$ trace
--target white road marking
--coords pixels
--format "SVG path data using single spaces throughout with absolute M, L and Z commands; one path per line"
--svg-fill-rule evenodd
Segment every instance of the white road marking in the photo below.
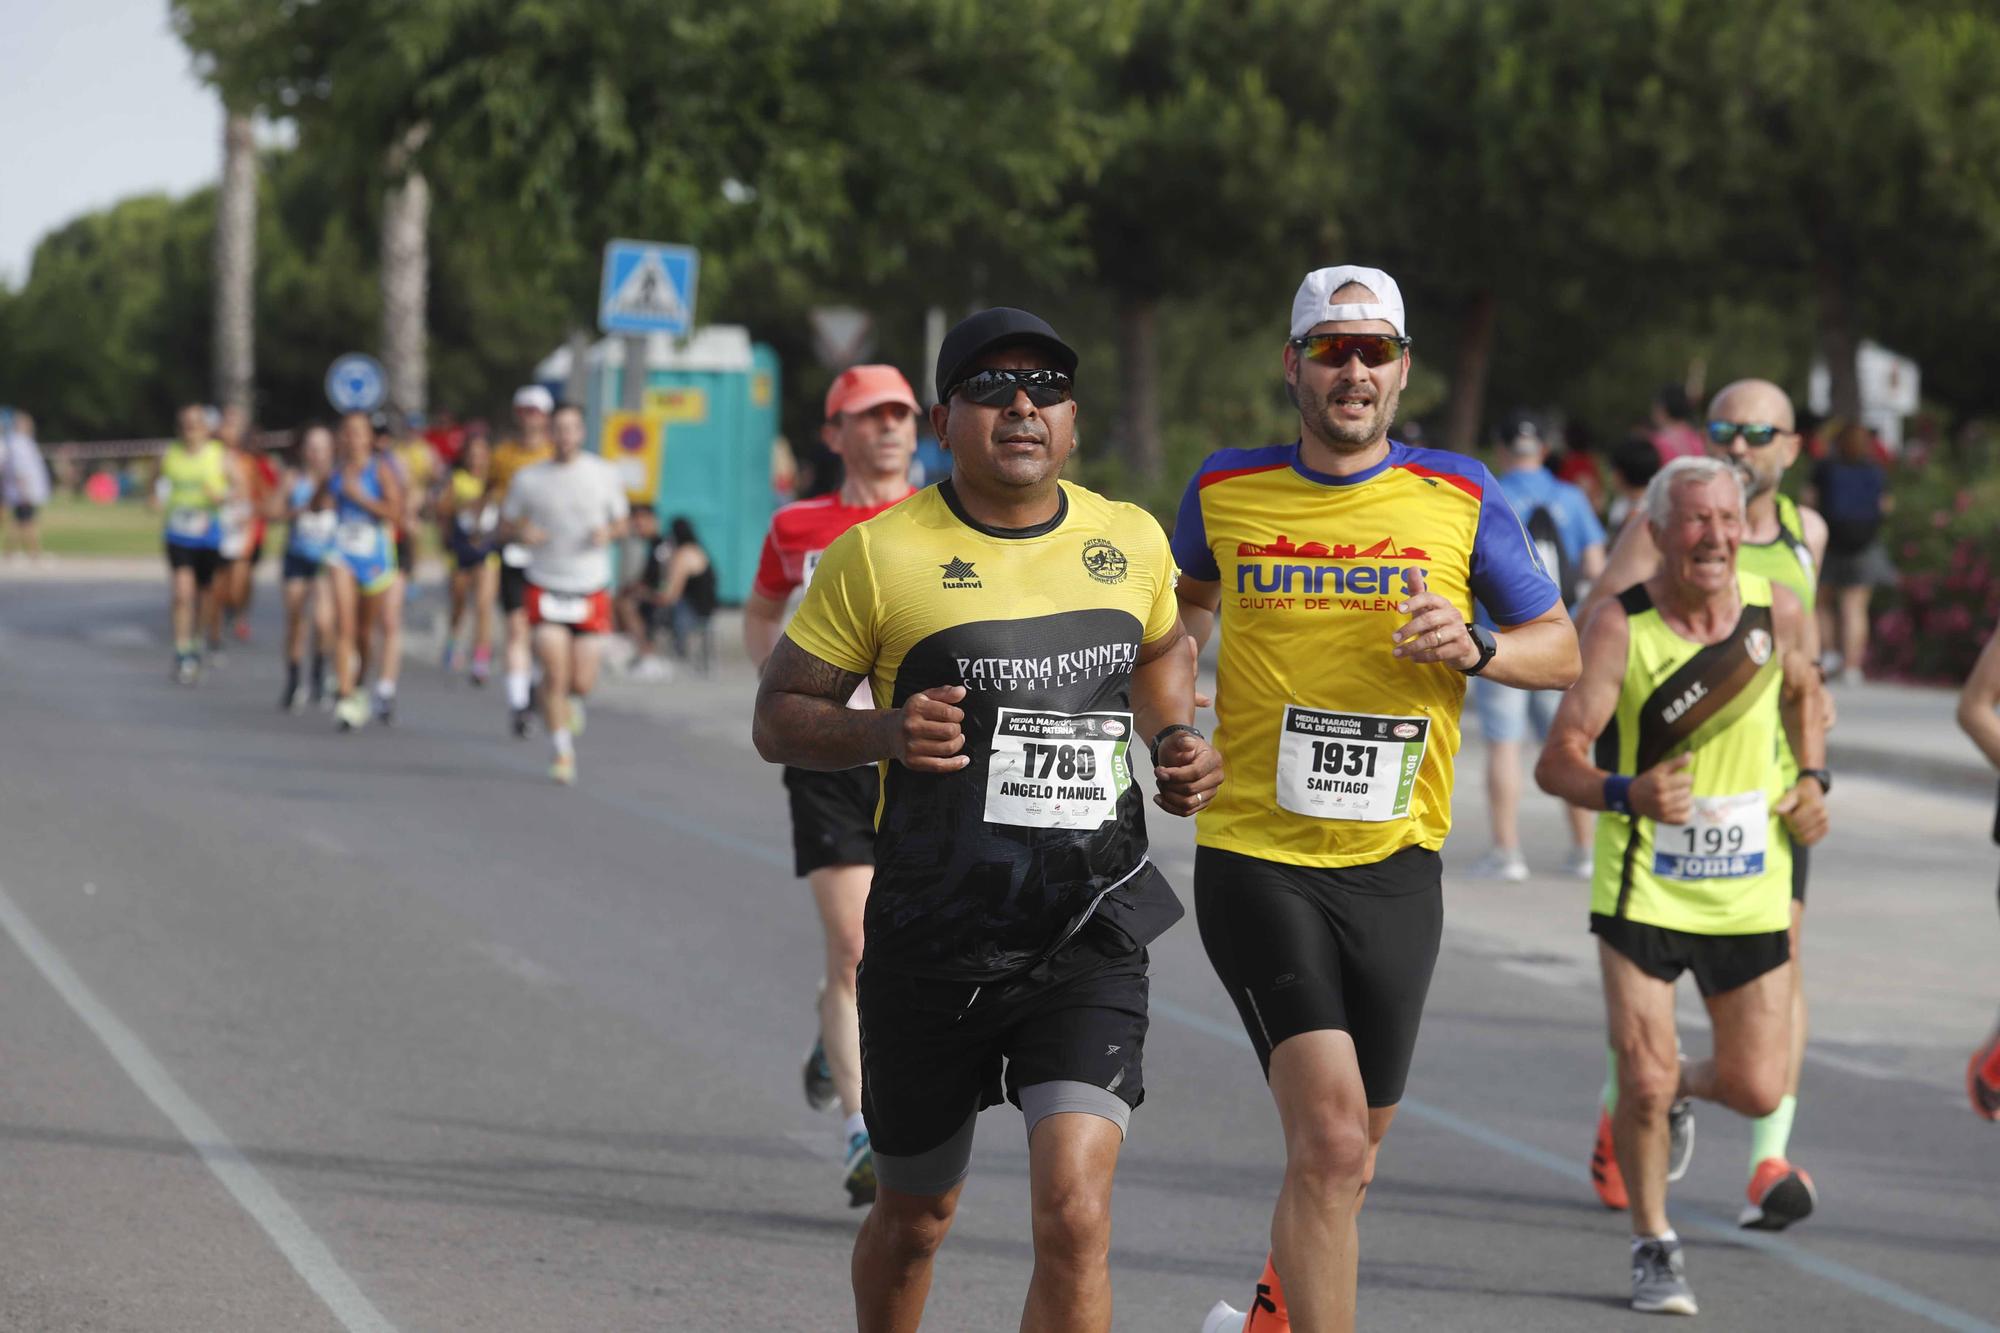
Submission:
M 228 1192 L 259 1226 L 349 1333 L 397 1333 L 341 1267 L 329 1249 L 199 1105 L 184 1090 L 135 1033 L 97 998 L 61 955 L 0 886 L 0 925 L 101 1043 L 129 1077 L 190 1144 Z
M 1684 1204 L 1676 1204 L 1676 1213 L 1691 1220 L 1691 1227 L 1744 1247 L 1760 1250 L 1801 1270 L 1958 1333 L 2000 1333 L 2000 1328 L 1971 1314 L 1863 1270 L 1820 1255 L 1771 1233 L 1740 1230 L 1730 1220 Z M 1471 1119 L 1406 1095 L 1399 1107 L 1412 1117 L 1484 1145 L 1510 1157 L 1541 1168 L 1580 1186 L 1588 1180 L 1588 1170 L 1579 1164 Z M 1152 1015 L 1248 1050 L 1251 1042 L 1240 1028 L 1154 995 L 1149 1003 Z
M 553 970 L 507 946 L 489 941 L 473 940 L 468 943 L 472 951 L 519 978 L 542 987 L 556 987 L 563 985 L 563 978 Z
M 309 828 L 300 828 L 296 831 L 302 841 L 319 850 L 334 856 L 343 857 L 349 855 L 349 850 L 343 842 L 331 835 L 317 829 Z

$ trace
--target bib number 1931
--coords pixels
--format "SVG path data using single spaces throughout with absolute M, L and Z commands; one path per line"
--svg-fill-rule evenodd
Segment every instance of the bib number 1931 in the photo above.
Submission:
M 1288 705 L 1282 718 L 1275 789 L 1279 806 L 1289 811 L 1323 819 L 1382 822 L 1406 817 L 1427 743 L 1429 718 L 1339 713 Z

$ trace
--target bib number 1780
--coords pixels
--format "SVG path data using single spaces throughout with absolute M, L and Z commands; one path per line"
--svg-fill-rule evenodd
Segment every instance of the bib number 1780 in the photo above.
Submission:
M 1040 779 L 1054 778 L 1060 781 L 1089 781 L 1095 778 L 1097 771 L 1096 755 L 1091 745 L 1050 744 L 1030 742 L 1022 746 L 1025 776 Z

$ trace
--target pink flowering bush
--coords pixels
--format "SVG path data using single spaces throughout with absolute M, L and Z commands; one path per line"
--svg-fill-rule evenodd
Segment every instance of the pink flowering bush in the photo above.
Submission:
M 1988 635 L 2000 621 L 2000 477 L 1968 483 L 1934 472 L 1929 475 L 1893 477 L 1897 506 L 1883 527 L 1884 547 L 1901 574 L 1898 586 L 1877 591 L 1868 667 L 1872 674 L 1903 680 L 1957 684 L 1965 679 Z

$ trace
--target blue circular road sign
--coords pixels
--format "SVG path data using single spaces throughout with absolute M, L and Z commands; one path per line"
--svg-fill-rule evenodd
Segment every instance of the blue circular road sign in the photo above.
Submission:
M 386 396 L 386 377 L 382 366 L 375 358 L 360 353 L 350 353 L 337 358 L 328 369 L 325 382 L 327 398 L 334 409 L 343 413 L 355 411 L 370 412 L 381 406 Z

